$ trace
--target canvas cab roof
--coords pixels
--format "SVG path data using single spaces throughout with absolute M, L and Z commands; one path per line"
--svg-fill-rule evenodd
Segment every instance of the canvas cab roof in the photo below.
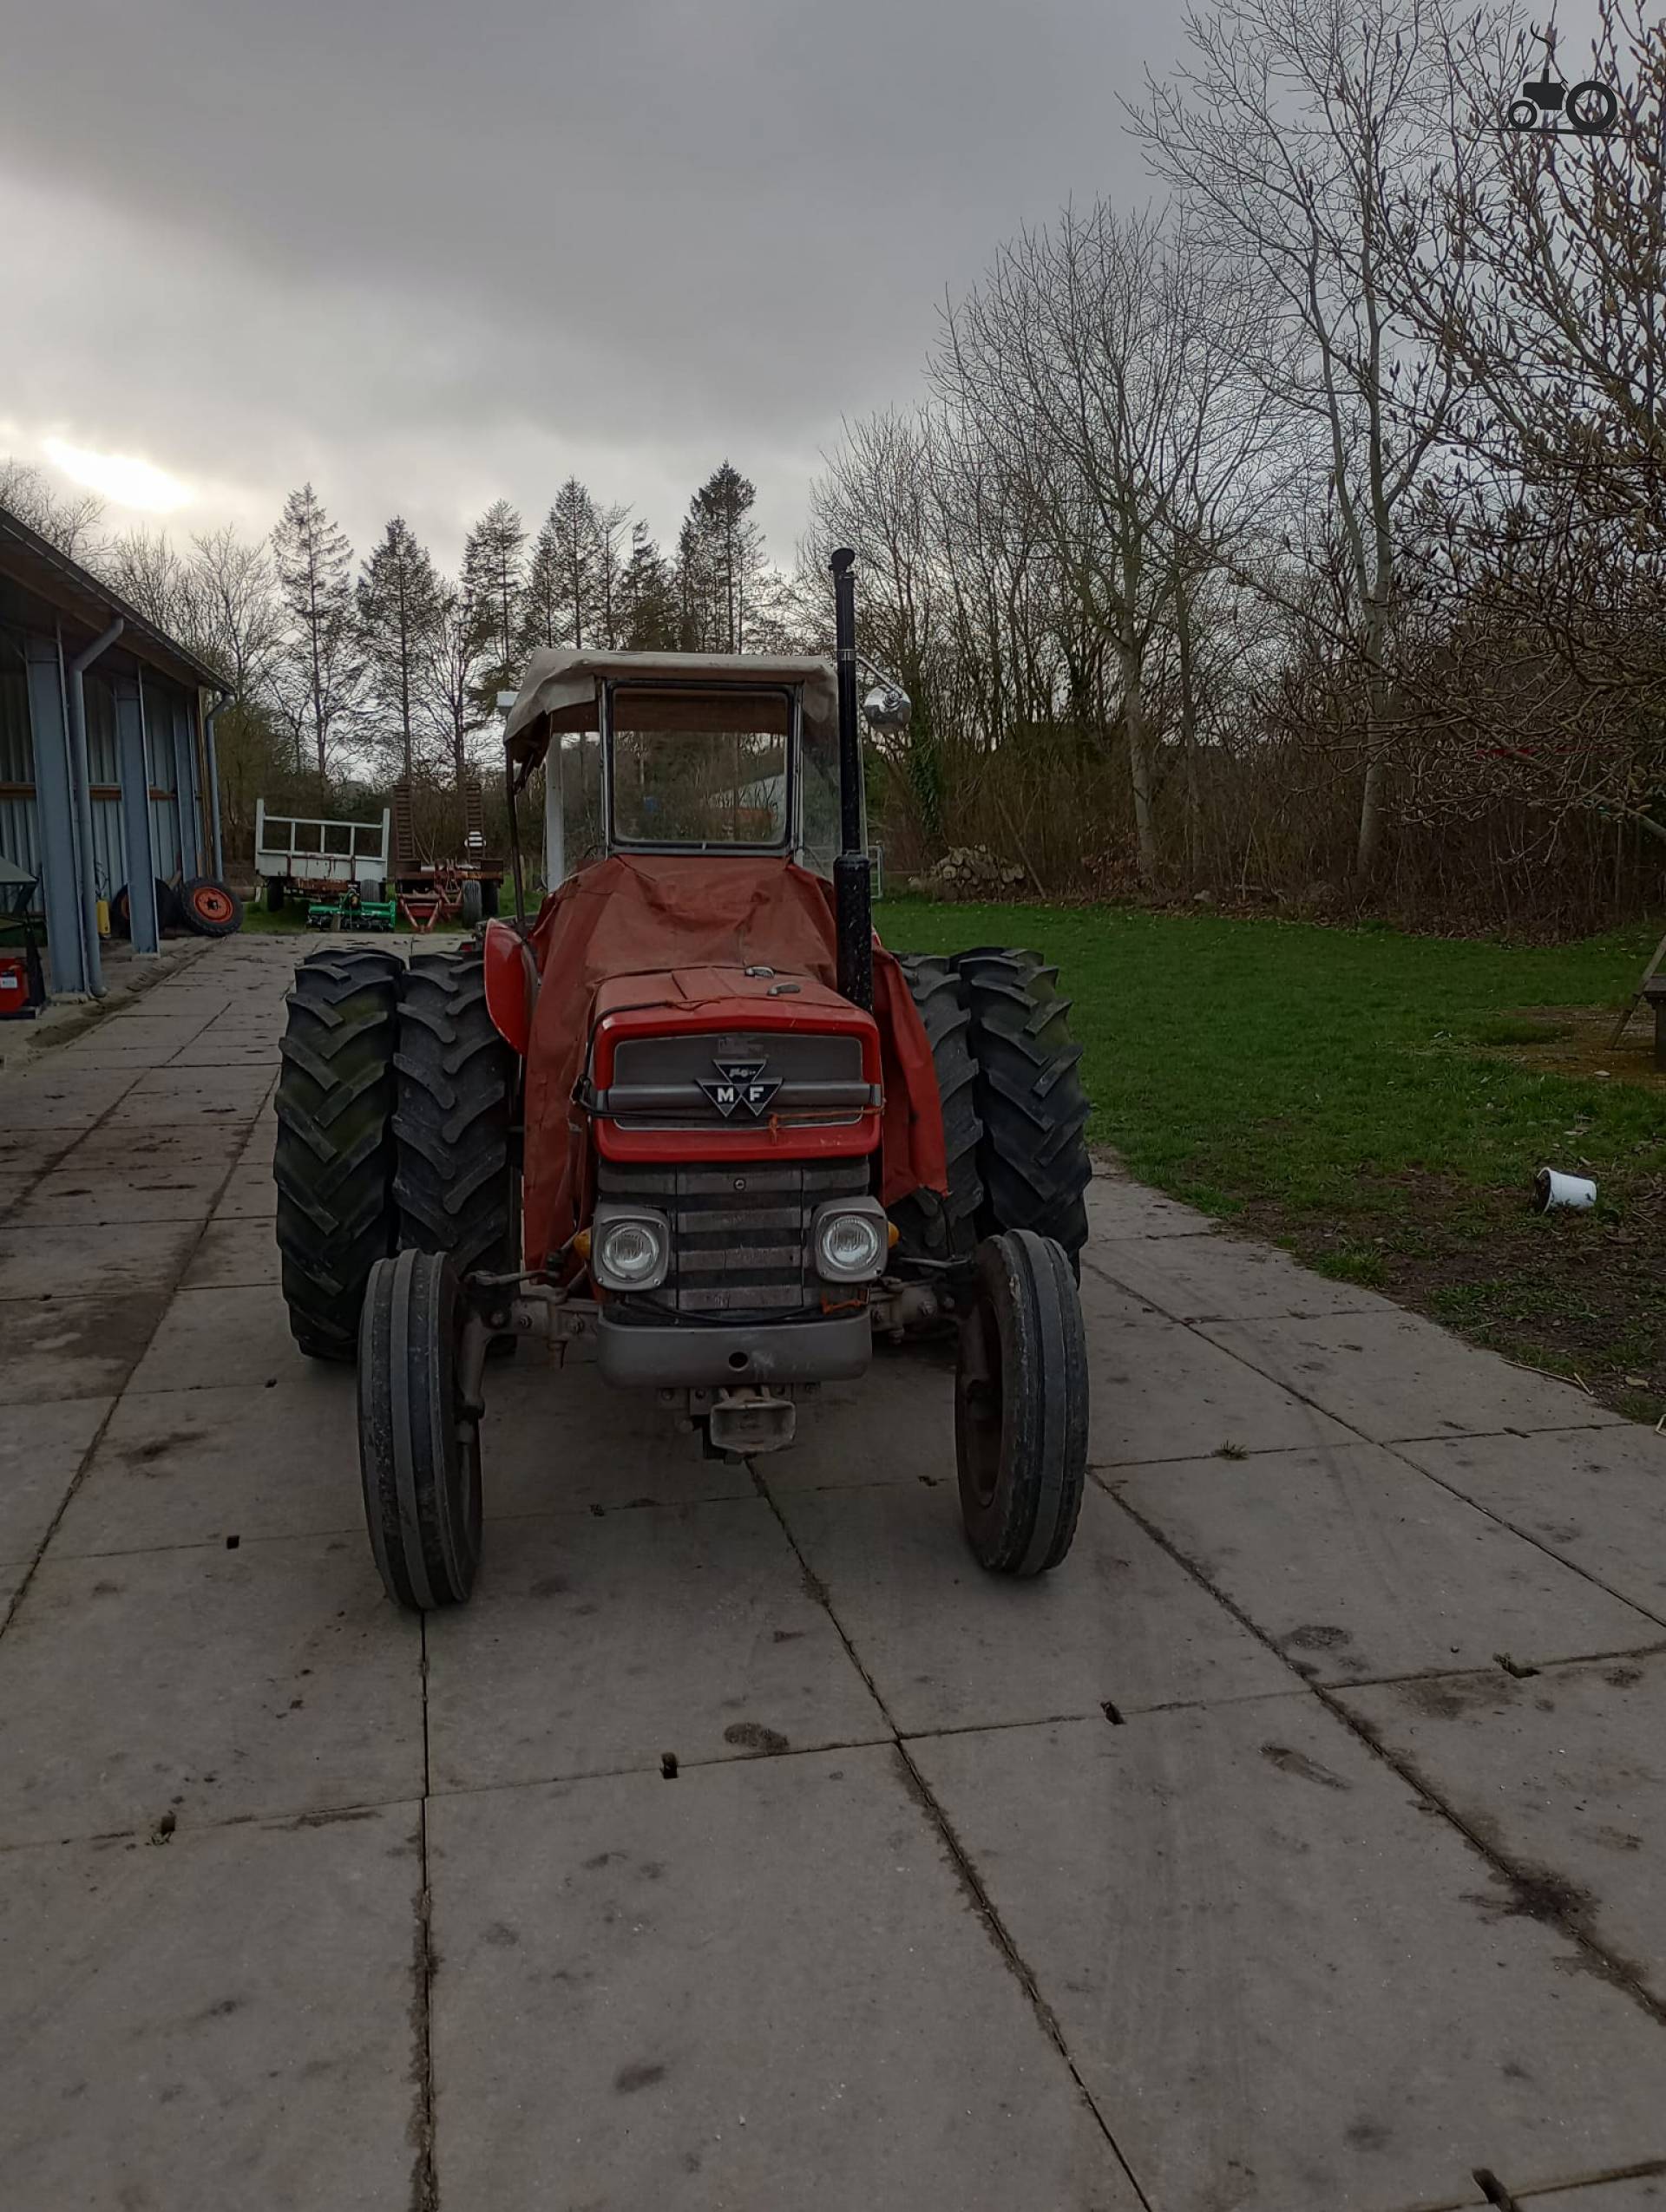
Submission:
M 535 767 L 547 750 L 552 731 L 586 732 L 596 730 L 600 687 L 607 681 L 732 685 L 737 688 L 782 685 L 801 686 L 803 730 L 808 737 L 830 739 L 836 737 L 836 688 L 833 663 L 817 657 L 662 652 L 636 654 L 558 647 L 534 654 L 505 724 L 505 745 L 515 763 Z

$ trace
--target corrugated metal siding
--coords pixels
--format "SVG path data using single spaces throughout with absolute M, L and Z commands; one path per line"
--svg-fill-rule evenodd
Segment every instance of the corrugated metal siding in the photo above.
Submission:
M 180 851 L 177 806 L 177 774 L 174 745 L 174 689 L 156 677 L 141 677 L 146 750 L 149 792 L 149 824 L 155 875 L 169 880 L 180 873 Z
M 150 802 L 150 831 L 155 874 L 159 878 L 170 879 L 180 872 L 180 850 L 176 809 L 172 795 L 161 799 L 153 797 Z
M 96 795 L 119 791 L 121 781 L 115 698 L 110 681 L 94 669 L 84 677 L 89 776 L 95 794 L 92 801 L 95 876 L 98 894 L 108 897 L 129 880 L 120 796 Z M 182 873 L 176 733 L 181 727 L 189 732 L 189 704 L 182 690 L 161 678 L 148 675 L 143 678 L 150 828 L 156 874 L 167 879 Z M 33 784 L 34 769 L 27 682 L 23 668 L 14 654 L 0 650 L 0 784 Z M 40 864 L 36 804 L 33 796 L 0 795 L 0 854 L 34 873 Z M 8 626 L 5 643 L 23 640 Z M 182 797 L 187 812 L 192 803 L 188 788 Z
M 0 855 L 33 874 L 37 874 L 40 867 L 36 806 L 33 797 L 0 796 Z
M 95 799 L 92 803 L 95 875 L 98 895 L 108 898 L 128 880 L 120 801 L 115 798 Z
M 33 785 L 34 768 L 27 676 L 20 657 L 24 643 L 23 633 L 8 625 L 0 636 L 0 784 Z M 35 874 L 40 867 L 36 805 L 32 795 L 0 794 L 0 855 Z
M 23 648 L 23 634 L 8 631 L 0 635 L 0 783 L 33 783 L 34 776 L 27 678 L 24 667 L 13 650 Z
M 115 696 L 108 680 L 101 677 L 95 669 L 87 672 L 83 679 L 86 714 L 89 780 L 92 786 L 118 785 L 121 781 Z

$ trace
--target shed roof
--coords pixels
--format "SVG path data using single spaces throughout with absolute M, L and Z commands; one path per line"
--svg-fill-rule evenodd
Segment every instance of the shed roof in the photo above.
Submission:
M 225 681 L 216 671 L 160 629 L 99 577 L 65 553 L 5 507 L 0 507 L 0 572 L 95 634 L 119 615 L 125 625 L 121 645 L 137 658 L 189 688 L 200 686 L 223 691 Z
M 588 730 L 596 728 L 595 708 L 600 684 L 608 680 L 756 686 L 789 684 L 803 686 L 803 726 L 812 737 L 836 735 L 836 687 L 833 663 L 817 657 L 675 652 L 629 653 L 557 647 L 534 654 L 505 724 L 505 743 L 513 759 L 536 764 L 547 749 L 551 730 Z

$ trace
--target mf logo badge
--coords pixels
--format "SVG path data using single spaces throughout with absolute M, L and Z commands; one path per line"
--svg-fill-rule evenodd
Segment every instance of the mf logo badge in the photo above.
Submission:
M 759 1119 L 780 1087 L 780 1079 L 765 1076 L 766 1061 L 714 1061 L 716 1080 L 699 1079 L 699 1086 L 725 1119 L 738 1114 Z

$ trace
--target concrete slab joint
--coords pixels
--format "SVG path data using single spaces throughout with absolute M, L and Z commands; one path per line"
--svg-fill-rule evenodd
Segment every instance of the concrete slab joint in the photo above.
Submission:
M 950 1359 L 924 1346 L 823 1395 L 792 1449 L 752 1467 L 706 1459 L 651 1405 L 521 1358 L 488 1379 L 485 1566 L 472 1604 L 418 1622 L 386 1605 L 364 1540 L 352 1372 L 299 1358 L 274 1267 L 272 1100 L 290 946 L 231 940 L 0 1086 L 0 2198 L 23 2209 L 255 2203 L 280 2212 L 670 2206 L 709 2212 L 1410 2212 L 1512 2202 L 1555 2212 L 1666 2210 L 1666 1445 L 1374 1299 L 1318 1279 L 1120 1177 L 1095 1181 L 1085 1283 L 1095 1475 L 1066 1565 L 1026 1586 L 981 1575 L 960 1533 Z M 155 719 L 183 810 L 179 725 Z

